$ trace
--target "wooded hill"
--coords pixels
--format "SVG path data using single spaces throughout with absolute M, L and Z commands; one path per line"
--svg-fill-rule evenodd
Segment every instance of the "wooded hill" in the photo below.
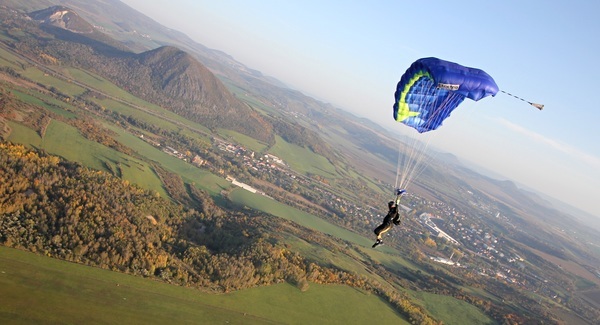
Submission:
M 217 292 L 224 292 L 287 281 L 296 285 L 301 290 L 307 290 L 310 283 L 333 283 L 349 285 L 380 295 L 409 319 L 419 324 L 432 324 L 436 323 L 422 308 L 412 303 L 408 298 L 373 281 L 335 268 L 320 265 L 286 249 L 279 241 L 278 231 L 294 229 L 294 234 L 301 239 L 326 243 L 329 239 L 318 233 L 299 227 L 279 218 L 249 212 L 222 211 L 205 192 L 192 191 L 192 203 L 198 210 L 186 208 L 103 172 L 95 171 L 44 153 L 27 150 L 23 146 L 0 142 L 0 202 L 3 212 L 0 222 L 0 243 L 6 246 L 24 249 L 69 261 L 162 280 L 170 283 Z
M 527 318 L 552 319 L 545 311 L 537 309 L 539 303 L 528 295 L 522 295 L 511 286 L 492 279 L 484 286 L 488 292 L 493 292 L 504 300 L 493 303 L 488 298 L 482 298 L 481 294 L 465 293 L 461 288 L 470 285 L 476 287 L 482 286 L 481 279 L 460 269 L 454 269 L 455 275 L 430 265 L 425 255 L 419 255 L 412 246 L 420 243 L 419 235 L 402 237 L 401 256 L 410 256 L 410 261 L 418 264 L 419 271 L 398 266 L 395 258 L 384 257 L 393 262 L 383 262 L 351 243 L 341 242 L 333 237 L 309 231 L 292 223 L 272 219 L 271 217 L 253 210 L 229 205 L 227 193 L 218 196 L 220 208 L 204 210 L 215 202 L 205 203 L 202 198 L 208 199 L 208 195 L 198 190 L 189 178 L 184 181 L 176 174 L 165 170 L 161 166 L 153 165 L 151 170 L 161 178 L 161 184 L 173 200 L 189 208 L 179 208 L 175 214 L 174 220 L 179 220 L 175 214 L 196 216 L 169 224 L 171 234 L 178 233 L 166 241 L 152 239 L 152 245 L 122 243 L 117 240 L 124 235 L 111 222 L 105 220 L 109 215 L 102 216 L 90 223 L 89 229 L 77 228 L 74 230 L 88 234 L 93 229 L 94 235 L 81 242 L 91 242 L 93 236 L 99 242 L 111 242 L 95 250 L 92 245 L 80 244 L 90 252 L 92 263 L 82 257 L 81 251 L 71 244 L 67 248 L 55 249 L 54 242 L 69 243 L 69 234 L 73 229 L 64 230 L 68 226 L 67 222 L 57 227 L 58 219 L 65 215 L 59 211 L 69 211 L 60 205 L 54 207 L 56 218 L 46 220 L 42 215 L 40 220 L 35 218 L 24 218 L 37 221 L 23 221 L 25 224 L 21 225 L 21 215 L 14 211 L 29 211 L 28 208 L 35 205 L 34 201 L 24 205 L 17 205 L 7 220 L 11 225 L 7 228 L 7 234 L 14 234 L 8 229 L 18 229 L 18 234 L 24 234 L 27 241 L 18 242 L 19 236 L 15 235 L 6 241 L 16 247 L 32 247 L 39 252 L 48 253 L 52 256 L 147 276 L 162 278 L 164 273 L 164 280 L 195 287 L 194 279 L 204 279 L 199 282 L 211 290 L 224 291 L 287 280 L 293 283 L 307 283 L 314 280 L 306 276 L 306 282 L 296 276 L 264 276 L 272 280 L 262 280 L 262 264 L 245 260 L 255 261 L 252 256 L 256 247 L 260 252 L 256 254 L 260 260 L 267 258 L 262 251 L 269 251 L 276 255 L 284 251 L 263 247 L 266 243 L 284 248 L 293 256 L 298 254 L 289 252 L 289 246 L 281 246 L 279 234 L 292 234 L 304 240 L 303 242 L 317 243 L 330 252 L 340 256 L 354 256 L 355 262 L 360 263 L 361 270 L 367 269 L 374 277 L 381 277 L 387 284 L 395 284 L 403 288 L 395 293 L 383 293 L 382 297 L 393 297 L 405 289 L 439 294 L 440 296 L 451 296 L 478 307 L 497 320 L 503 319 L 519 320 L 519 317 Z M 189 103 L 178 103 L 176 96 L 190 96 L 189 102 L 201 103 L 204 99 L 174 86 L 181 81 L 181 85 L 196 85 L 201 82 L 213 82 L 186 75 L 187 73 L 198 73 L 195 58 L 174 47 L 163 47 L 136 54 L 124 48 L 123 45 L 113 46 L 110 42 L 103 42 L 101 36 L 65 30 L 65 26 L 48 25 L 47 19 L 41 19 L 40 22 L 27 19 L 18 13 L 7 14 L 0 23 L 8 29 L 2 33 L 2 43 L 12 46 L 17 59 L 7 63 L 10 67 L 3 68 L 2 78 L 18 85 L 27 84 L 28 91 L 21 89 L 0 95 L 0 100 L 5 101 L 7 110 L 0 113 L 16 115 L 9 118 L 10 123 L 4 125 L 23 125 L 34 130 L 43 138 L 46 126 L 58 124 L 53 122 L 59 121 L 76 127 L 83 137 L 128 154 L 137 149 L 119 145 L 119 142 L 114 140 L 122 129 L 161 139 L 163 145 L 189 149 L 192 157 L 197 154 L 212 164 L 210 171 L 221 175 L 232 172 L 237 177 L 246 177 L 250 183 L 252 177 L 265 177 L 259 174 L 251 174 L 241 158 L 238 160 L 215 148 L 214 152 L 206 152 L 211 140 L 182 132 L 183 122 L 173 127 L 135 117 L 131 110 L 123 114 L 97 103 L 105 100 L 108 94 L 99 94 L 95 89 L 84 87 L 69 97 L 51 85 L 36 84 L 36 77 L 43 78 L 41 73 L 32 73 L 32 70 L 41 69 L 50 74 L 55 67 L 68 76 L 70 72 L 88 73 L 85 78 L 101 79 L 103 76 L 140 97 L 159 103 L 172 111 L 173 108 L 167 104 L 182 105 L 183 110 L 177 113 L 196 117 L 204 125 L 216 125 L 217 129 L 222 121 L 218 117 L 207 117 L 212 111 L 201 104 L 197 111 L 186 111 Z M 298 92 L 288 91 L 273 92 L 269 98 L 281 99 L 282 106 L 267 112 L 271 113 L 260 116 L 271 126 L 275 133 L 286 141 L 325 155 L 329 152 L 334 161 L 336 153 L 320 139 L 320 133 L 314 131 L 331 121 L 334 128 L 328 128 L 323 134 L 333 134 L 353 146 L 359 145 L 361 157 L 386 157 L 389 160 L 396 160 L 396 150 L 389 150 L 390 141 L 363 126 L 369 121 L 346 120 L 335 114 L 333 110 L 323 109 L 322 111 L 313 107 L 314 101 L 303 102 L 306 99 Z M 503 214 L 519 217 L 524 214 L 519 207 L 532 201 L 511 199 L 508 191 L 489 192 L 476 191 L 465 182 L 465 176 L 446 167 L 427 169 L 423 182 L 438 201 L 451 203 L 453 209 L 473 211 L 471 200 L 465 199 L 465 191 L 469 190 L 477 195 L 477 199 L 489 203 L 490 197 L 502 196 Z M 358 232 L 371 234 L 372 227 L 364 222 L 365 219 L 342 210 L 337 201 L 310 186 L 319 182 L 329 182 L 331 180 L 314 175 L 316 182 L 300 189 L 297 183 L 284 187 L 279 180 L 291 180 L 288 176 L 269 173 L 265 180 L 273 180 L 285 203 L 290 203 L 289 195 L 294 194 L 294 199 L 300 198 L 340 214 L 336 215 L 338 224 L 345 225 L 355 230 L 362 227 Z M 136 229 L 130 237 L 126 237 L 130 243 L 140 239 L 134 238 L 156 238 L 157 235 L 135 231 L 146 228 L 144 222 L 152 223 L 153 218 L 158 223 L 168 223 L 171 217 L 158 212 L 138 211 L 120 208 L 116 212 L 109 207 L 107 210 L 116 213 L 127 211 L 138 219 L 130 222 Z M 372 183 L 367 183 L 363 177 L 356 181 L 352 177 L 341 177 L 337 183 L 331 183 L 339 193 L 361 193 L 361 195 L 376 192 L 368 188 Z M 541 250 L 562 258 L 565 252 L 553 248 L 564 239 L 544 233 L 544 241 L 526 241 Z M 40 108 L 21 99 L 27 96 L 25 93 L 44 92 L 61 102 L 56 108 L 50 104 L 54 101 L 48 98 L 38 101 Z M 84 178 L 76 175 L 64 174 L 69 179 L 83 182 L 99 181 L 109 187 L 119 183 L 118 180 L 106 181 L 103 178 Z M 28 198 L 32 193 L 27 186 L 18 191 L 10 190 L 8 196 Z M 37 62 L 47 62 L 50 70 L 43 70 L 43 65 L 35 65 L 33 69 L 22 59 L 21 53 Z M 121 166 L 105 161 L 107 168 L 115 176 L 122 177 Z M 225 261 L 228 258 L 235 266 L 233 273 L 219 273 L 215 268 L 226 268 Z M 39 220 L 40 224 L 48 224 L 51 230 L 41 233 L 30 229 Z M 229 278 L 234 272 L 243 272 L 246 285 Z M 94 203 L 69 197 L 62 201 L 72 200 L 80 207 Z M 296 124 L 291 113 L 294 111 L 300 116 L 305 113 L 303 123 Z M 343 265 L 321 261 L 321 267 L 337 270 L 332 265 Z M 533 255 L 530 259 L 546 269 L 546 263 Z M 179 234 L 186 234 L 185 241 L 190 241 L 182 246 L 176 244 L 180 240 Z M 149 257 L 149 263 L 139 258 L 149 256 L 156 250 L 160 257 Z M 164 266 L 164 256 L 174 261 L 174 266 Z M 193 258 L 185 260 L 185 255 L 174 255 L 172 258 L 170 254 L 188 252 Z M 120 131 L 109 131 L 101 126 L 107 123 Z M 534 227 L 519 226 L 519 232 L 525 233 Z M 528 204 L 527 211 L 538 211 L 536 204 Z M 103 203 L 98 206 L 105 207 L 110 200 L 93 197 Z M 504 299 L 519 305 L 519 308 L 511 309 Z M 307 267 L 285 266 L 308 273 Z M 68 188 L 69 184 L 56 181 L 56 187 Z M 53 193 L 44 203 L 62 197 Z M 142 202 L 130 195 L 121 193 L 135 202 Z M 313 261 L 306 262 L 306 258 L 299 257 L 304 263 L 319 265 Z M 518 239 L 524 242 L 536 233 Z M 212 255 L 228 254 L 222 260 Z M 157 200 L 155 193 L 148 192 L 152 200 Z M 211 264 L 213 269 L 204 270 L 203 266 Z M 153 76 L 154 71 L 161 71 L 162 76 Z M 239 254 L 249 254 L 238 262 Z M 94 186 L 85 189 L 90 191 L 100 190 Z M 408 308 L 399 307 L 404 316 Z M 577 247 L 570 247 L 569 252 L 577 252 Z M 239 96 L 244 92 L 238 88 L 235 93 Z M 86 215 L 97 213 L 83 209 Z M 193 270 L 194 263 L 198 263 L 199 270 Z M 221 101 L 230 97 L 215 96 Z M 199 253 L 189 247 L 200 247 Z M 512 237 L 512 230 L 503 232 Z M 423 199 L 421 208 L 428 207 Z M 88 221 L 77 221 L 77 224 L 86 224 Z M 18 169 L 20 165 L 6 164 Z M 19 74 L 22 73 L 33 77 L 31 79 Z M 238 218 L 242 225 L 234 225 Z M 74 77 L 69 82 L 77 83 Z M 121 252 L 126 247 L 127 255 Z M 193 284 L 184 284 L 183 279 Z M 362 148 L 373 148 L 367 152 Z M 196 215 L 198 210 L 204 217 Z M 215 111 L 223 108 L 214 106 Z M 254 229 L 254 223 L 261 224 Z M 71 69 L 70 67 L 80 67 L 81 69 Z M 229 89 L 237 89 L 228 84 Z M 235 119 L 245 121 L 245 117 Z M 105 261 L 113 259 L 112 264 Z M 9 107 L 18 107 L 11 111 Z
M 30 15 L 35 20 L 31 21 L 18 14 L 3 18 L 5 26 L 23 31 L 15 35 L 15 41 L 10 43 L 21 51 L 35 59 L 43 58 L 62 64 L 86 69 L 104 77 L 135 95 L 209 127 L 230 129 L 268 143 L 273 141 L 273 127 L 258 113 L 237 98 L 204 66 L 188 54 L 174 47 L 164 47 L 138 54 L 124 50 L 124 46 L 116 46 L 117 42 L 98 32 L 84 33 L 63 28 L 63 26 L 71 26 L 74 18 L 69 19 L 69 25 L 63 21 L 70 17 L 81 18 L 72 13 L 61 15 L 64 19 L 59 21 L 49 19 L 60 11 L 70 12 L 68 8 L 58 6 L 35 12 Z M 79 23 L 78 28 L 86 25 Z

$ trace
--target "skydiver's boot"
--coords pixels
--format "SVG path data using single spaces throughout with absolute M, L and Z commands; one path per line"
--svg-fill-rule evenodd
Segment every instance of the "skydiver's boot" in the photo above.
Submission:
M 379 245 L 383 244 L 383 241 L 381 239 L 377 239 L 376 241 L 372 246 L 372 248 L 374 248 Z

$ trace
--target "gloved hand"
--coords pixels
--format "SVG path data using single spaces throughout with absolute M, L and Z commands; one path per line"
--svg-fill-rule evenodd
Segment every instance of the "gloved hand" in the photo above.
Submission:
M 401 223 L 401 221 L 399 220 L 393 220 L 393 223 L 396 225 L 400 225 Z
M 399 196 L 405 193 L 407 191 L 404 189 L 396 189 L 396 195 Z

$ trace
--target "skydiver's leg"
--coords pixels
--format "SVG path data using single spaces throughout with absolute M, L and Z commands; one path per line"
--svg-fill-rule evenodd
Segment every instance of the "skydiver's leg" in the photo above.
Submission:
M 392 226 L 390 225 L 382 224 L 375 229 L 374 232 L 377 236 L 377 240 L 376 241 L 372 246 L 373 248 L 383 243 L 382 240 L 382 235 L 386 232 L 392 228 Z
M 374 229 L 374 233 L 376 234 L 377 238 L 377 239 L 381 239 L 381 235 L 387 231 L 388 230 L 385 224 L 383 224 Z
M 391 229 L 393 227 L 390 225 L 386 225 L 388 226 L 381 225 L 383 226 L 379 233 L 378 235 L 377 233 L 377 238 L 380 239 L 381 239 L 382 235 Z
M 375 228 L 374 232 L 377 236 L 378 239 L 380 239 L 382 235 L 388 231 L 392 228 L 392 224 L 385 224 L 385 223 Z

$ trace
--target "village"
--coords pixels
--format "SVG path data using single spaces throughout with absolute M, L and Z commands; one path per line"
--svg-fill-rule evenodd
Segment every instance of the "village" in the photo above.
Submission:
M 433 238 L 445 248 L 428 257 L 434 262 L 451 267 L 467 268 L 481 276 L 492 277 L 531 290 L 539 290 L 541 279 L 528 272 L 524 258 L 502 242 L 499 236 L 486 226 L 482 219 L 493 218 L 511 228 L 515 227 L 508 218 L 502 215 L 485 202 L 479 202 L 474 198 L 474 204 L 478 205 L 477 211 L 485 211 L 486 215 L 465 216 L 459 213 L 453 208 L 442 202 L 429 202 L 419 198 L 430 211 L 436 211 L 436 213 L 424 212 L 418 214 L 414 220 L 403 221 L 403 226 L 409 229 L 407 234 L 418 239 L 424 237 Z M 280 158 L 271 154 L 259 155 L 241 146 L 213 137 L 213 147 L 229 156 L 242 160 L 243 166 L 253 173 L 262 174 L 266 173 L 277 178 L 280 184 L 290 184 L 294 182 L 306 185 L 315 181 L 295 172 Z M 381 221 L 385 212 L 378 208 L 356 204 L 327 190 L 327 186 L 315 186 L 314 189 L 332 210 L 343 211 L 354 220 L 368 225 L 374 229 Z M 209 162 L 197 155 L 191 157 L 185 151 L 166 146 L 162 146 L 157 142 L 139 137 L 157 147 L 161 147 L 164 152 L 199 167 L 205 167 Z M 250 192 L 273 198 L 264 192 L 225 173 L 224 177 L 234 185 Z M 476 263 L 464 259 L 467 255 L 489 262 L 484 264 Z M 407 215 L 414 209 L 410 206 L 400 205 Z M 548 292 L 547 296 L 552 296 L 553 292 Z

